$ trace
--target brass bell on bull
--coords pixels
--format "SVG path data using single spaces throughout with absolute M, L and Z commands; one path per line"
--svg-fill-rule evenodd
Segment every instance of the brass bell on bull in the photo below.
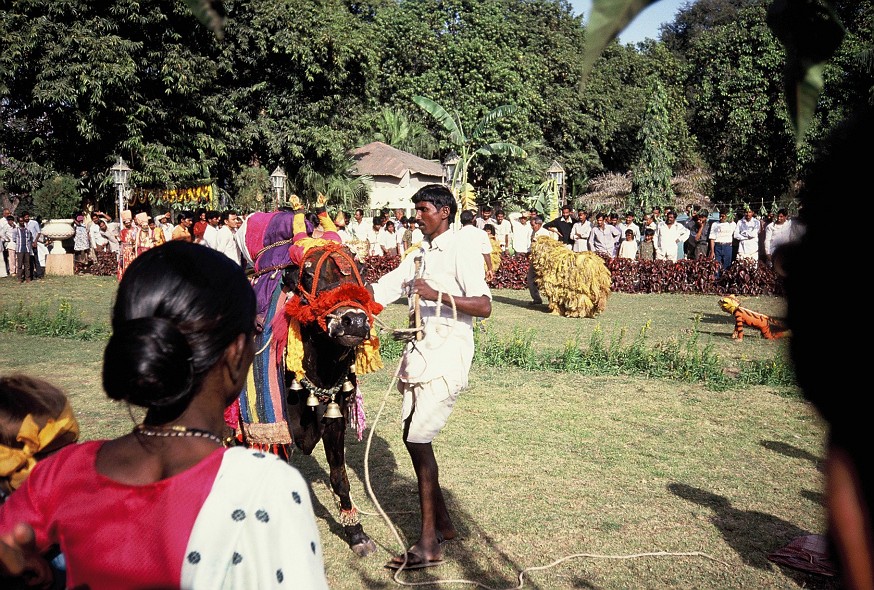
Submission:
M 289 387 L 290 391 L 299 391 L 303 389 L 303 387 L 300 383 L 296 378 L 293 378 Z
M 306 405 L 309 407 L 316 407 L 319 405 L 319 401 L 317 396 L 312 392 L 310 392 L 306 400 Z
M 331 400 L 328 405 L 324 417 L 327 418 L 342 418 L 342 413 L 339 404 L 336 403 L 334 394 L 331 395 Z
M 343 382 L 342 389 L 343 393 L 348 393 L 354 391 L 355 387 L 348 378 Z

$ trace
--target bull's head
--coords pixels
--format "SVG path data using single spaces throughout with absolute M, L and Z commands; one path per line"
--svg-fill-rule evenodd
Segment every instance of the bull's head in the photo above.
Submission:
M 354 259 L 341 245 L 332 243 L 325 246 L 311 248 L 304 256 L 300 266 L 287 269 L 285 281 L 296 295 L 286 306 L 286 312 L 303 324 L 317 323 L 327 335 L 343 346 L 356 347 L 369 337 L 374 315 L 381 311 L 381 306 L 373 300 L 368 290 L 364 287 Z

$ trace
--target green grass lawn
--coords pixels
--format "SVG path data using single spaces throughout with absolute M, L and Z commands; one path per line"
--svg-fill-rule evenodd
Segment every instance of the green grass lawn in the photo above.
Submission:
M 702 588 L 838 588 L 835 580 L 777 566 L 765 556 L 801 534 L 823 533 L 822 484 L 823 424 L 792 387 L 740 386 L 716 393 L 704 384 L 677 380 L 520 369 L 478 363 L 472 370 L 470 387 L 463 392 L 448 425 L 435 442 L 443 488 L 461 538 L 445 545 L 445 565 L 401 574 L 401 579 L 420 583 L 462 578 L 489 588 L 517 588 L 520 571 L 560 563 L 524 573 L 525 588 L 553 589 Z M 400 399 L 391 386 L 396 361 L 386 359 L 384 369 L 361 377 L 369 426 L 360 443 L 351 430 L 347 437 L 347 463 L 353 498 L 363 512 L 362 523 L 380 547 L 376 555 L 357 559 L 343 541 L 321 446 L 311 456 L 295 455 L 292 462 L 311 482 L 330 584 L 333 589 L 388 588 L 397 586 L 382 563 L 417 536 L 419 522 L 415 478 L 399 432 Z M 496 337 L 511 337 L 515 330 L 533 330 L 533 346 L 539 350 L 561 349 L 569 340 L 585 347 L 594 331 L 629 342 L 647 325 L 647 343 L 682 342 L 697 335 L 701 346 L 710 345 L 728 372 L 749 361 L 785 358 L 787 340 L 767 341 L 749 329 L 743 342 L 732 341 L 733 319 L 718 308 L 716 296 L 612 294 L 605 313 L 595 319 L 567 319 L 527 307 L 527 291 L 495 291 L 493 315 L 485 323 Z M 81 341 L 8 332 L 0 335 L 0 374 L 20 370 L 53 380 L 69 392 L 85 439 L 117 436 L 131 429 L 138 414 L 104 397 L 99 384 L 104 340 Z M 54 308 L 68 300 L 85 323 L 106 326 L 116 280 L 96 277 L 53 277 L 26 285 L 0 278 L 0 309 L 41 304 Z M 761 296 L 742 301 L 751 310 L 782 315 L 783 300 Z M 386 326 L 403 326 L 407 316 L 404 304 L 392 304 L 380 316 Z M 368 495 L 368 483 L 379 505 Z

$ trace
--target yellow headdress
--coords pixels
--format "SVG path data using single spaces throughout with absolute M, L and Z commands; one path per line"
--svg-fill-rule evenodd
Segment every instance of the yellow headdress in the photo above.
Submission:
M 23 420 L 16 440 L 24 444 L 23 448 L 15 448 L 0 444 L 0 478 L 9 478 L 11 489 L 16 489 L 23 483 L 36 463 L 35 455 L 48 450 L 65 435 L 69 434 L 66 442 L 72 442 L 78 439 L 79 433 L 78 423 L 73 414 L 68 402 L 58 417 L 49 419 L 41 429 L 37 424 L 30 413 Z

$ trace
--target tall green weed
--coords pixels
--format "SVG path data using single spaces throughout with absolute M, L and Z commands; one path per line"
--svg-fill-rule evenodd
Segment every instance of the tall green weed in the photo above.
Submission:
M 62 299 L 54 310 L 47 305 L 43 304 L 25 308 L 23 302 L 12 308 L 0 308 L 0 332 L 14 332 L 38 336 L 44 336 L 87 341 L 100 339 L 108 336 L 108 330 L 102 327 L 89 325 L 82 320 L 79 314 L 75 312 L 71 303 Z

